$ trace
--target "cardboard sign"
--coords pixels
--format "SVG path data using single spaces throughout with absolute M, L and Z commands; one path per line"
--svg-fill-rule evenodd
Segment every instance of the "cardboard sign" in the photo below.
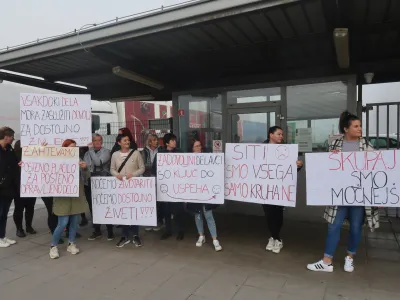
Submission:
M 294 144 L 235 144 L 227 143 L 226 148 L 225 171 L 225 199 L 244 202 L 294 207 L 296 203 L 297 171 L 296 163 L 298 155 L 298 145 Z
M 21 186 L 20 197 L 79 197 L 79 147 L 51 147 L 29 146 L 22 149 Z
M 318 153 L 312 153 L 306 154 L 306 174 L 307 196 L 307 205 L 322 206 L 366 206 L 389 207 L 400 207 L 400 187 L 398 187 L 400 175 L 400 168 L 397 160 L 400 155 L 400 150 L 388 150 L 386 151 L 360 152 Z
M 85 146 L 91 142 L 91 99 L 90 95 L 74 95 L 52 94 L 38 94 L 20 93 L 20 100 L 21 146 L 30 146 L 41 145 L 45 142 L 49 145 L 54 145 L 61 146 L 65 139 L 72 139 L 76 141 L 78 146 Z
M 147 226 L 157 226 L 156 198 L 155 189 L 155 178 L 151 177 L 137 177 L 127 180 L 125 179 L 121 181 L 114 177 L 91 177 L 92 191 L 93 222 L 96 224 L 136 225 Z
M 220 153 L 159 153 L 157 156 L 157 200 L 167 202 L 186 202 L 216 204 L 224 204 L 223 188 L 224 184 L 224 154 Z

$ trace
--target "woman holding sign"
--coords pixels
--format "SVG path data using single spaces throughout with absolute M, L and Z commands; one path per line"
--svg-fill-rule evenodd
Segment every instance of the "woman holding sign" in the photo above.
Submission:
M 353 273 L 354 269 L 353 257 L 362 238 L 362 228 L 364 221 L 367 221 L 368 225 L 372 231 L 379 226 L 379 217 L 378 208 L 373 207 L 355 206 L 331 206 L 326 207 L 324 217 L 328 222 L 328 232 L 326 240 L 325 251 L 323 259 L 315 263 L 307 265 L 307 268 L 312 271 L 333 272 L 333 267 L 332 263 L 334 254 L 340 239 L 340 234 L 341 228 L 346 218 L 348 218 L 350 225 L 350 232 L 348 245 L 344 265 L 344 271 Z M 373 147 L 366 139 L 362 137 L 362 128 L 360 118 L 346 111 L 341 114 L 339 122 L 339 131 L 344 136 L 333 141 L 329 147 L 331 152 L 335 152 L 374 151 Z
M 59 258 L 59 254 L 57 246 L 62 234 L 69 223 L 68 235 L 69 241 L 67 251 L 74 255 L 78 254 L 80 252 L 75 243 L 78 225 L 78 222 L 80 214 L 86 211 L 87 204 L 85 199 L 84 186 L 85 179 L 87 176 L 87 167 L 85 162 L 81 161 L 79 163 L 80 168 L 79 197 L 54 197 L 53 212 L 58 218 L 58 224 L 53 233 L 51 246 L 49 255 L 51 259 Z M 76 141 L 68 139 L 63 142 L 62 147 L 76 147 Z
M 283 247 L 283 243 L 280 234 L 281 229 L 283 225 L 283 213 L 284 207 L 275 205 L 262 204 L 267 222 L 268 228 L 271 234 L 269 241 L 266 247 L 266 250 L 278 254 Z M 268 135 L 268 139 L 263 143 L 276 144 L 281 144 L 283 141 L 283 131 L 281 127 L 277 126 L 269 127 Z M 299 171 L 303 165 L 303 161 L 297 160 L 297 170 Z
M 204 231 L 203 216 L 205 218 L 212 238 L 215 251 L 221 251 L 222 247 L 219 242 L 217 238 L 217 234 L 216 225 L 213 215 L 212 209 L 214 209 L 219 205 L 213 204 L 191 203 L 187 203 L 187 211 L 194 213 L 195 217 L 195 221 L 196 225 L 199 235 L 198 241 L 196 243 L 196 247 L 200 247 L 206 242 Z M 189 152 L 198 153 L 202 153 L 202 146 L 201 142 L 197 138 L 193 138 L 189 148 Z
M 126 133 L 123 133 L 118 136 L 117 141 L 121 149 L 112 155 L 110 173 L 116 177 L 120 180 L 129 179 L 133 177 L 138 177 L 142 175 L 145 171 L 145 166 L 141 155 L 137 149 L 137 145 L 132 139 L 130 135 Z M 132 234 L 133 238 L 133 242 L 137 248 L 142 246 L 142 242 L 139 236 L 139 226 L 135 225 L 123 225 L 123 235 L 119 242 L 115 245 L 120 248 L 131 242 L 130 235 Z

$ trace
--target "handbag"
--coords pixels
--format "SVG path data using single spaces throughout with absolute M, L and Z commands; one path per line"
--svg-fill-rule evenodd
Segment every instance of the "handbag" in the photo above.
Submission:
M 132 155 L 134 151 L 135 150 L 132 150 L 125 159 L 121 165 L 118 170 L 118 173 L 120 173 L 129 159 Z

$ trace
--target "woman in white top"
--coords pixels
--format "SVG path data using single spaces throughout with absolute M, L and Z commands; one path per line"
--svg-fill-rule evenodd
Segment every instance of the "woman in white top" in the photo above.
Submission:
M 110 174 L 114 176 L 121 180 L 125 177 L 127 179 L 134 177 L 138 177 L 142 175 L 145 170 L 145 166 L 141 155 L 137 149 L 136 143 L 127 135 L 123 134 L 118 136 L 117 141 L 121 148 L 121 150 L 116 152 L 112 155 L 111 161 Z M 123 235 L 119 241 L 116 246 L 119 247 L 123 247 L 131 242 L 130 236 L 132 233 L 132 240 L 133 244 L 137 247 L 141 247 L 142 243 L 139 234 L 139 226 L 135 225 L 127 225 L 122 227 L 123 229 Z M 132 150 L 132 143 L 134 146 Z

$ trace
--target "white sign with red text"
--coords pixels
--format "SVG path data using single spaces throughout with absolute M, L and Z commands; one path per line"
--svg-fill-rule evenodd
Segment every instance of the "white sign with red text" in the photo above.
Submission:
M 167 202 L 186 202 L 197 203 L 220 204 L 224 203 L 223 187 L 224 183 L 224 153 L 159 153 L 157 156 L 157 200 Z
M 41 145 L 46 142 L 49 145 L 61 146 L 64 140 L 68 139 L 72 139 L 76 141 L 78 146 L 86 146 L 91 140 L 91 95 L 43 94 L 20 93 L 20 112 L 21 146 L 32 146 Z
M 79 197 L 79 185 L 80 181 L 79 170 L 79 147 L 59 147 L 49 146 L 47 147 L 35 146 L 22 147 L 21 184 L 20 197 Z
M 156 200 L 155 181 L 155 177 L 134 177 L 134 178 L 119 180 L 115 177 L 91 177 L 93 217 L 93 224 L 135 225 L 146 226 L 157 226 L 157 221 Z
M 225 199 L 251 203 L 268 204 L 283 206 L 295 207 L 296 203 L 297 172 L 298 144 L 240 144 L 226 143 L 225 170 Z
M 397 160 L 400 155 L 400 150 L 387 150 L 383 151 L 353 152 L 306 153 L 306 176 L 307 198 L 307 205 L 320 206 L 362 206 L 385 207 L 400 207 L 400 168 Z

